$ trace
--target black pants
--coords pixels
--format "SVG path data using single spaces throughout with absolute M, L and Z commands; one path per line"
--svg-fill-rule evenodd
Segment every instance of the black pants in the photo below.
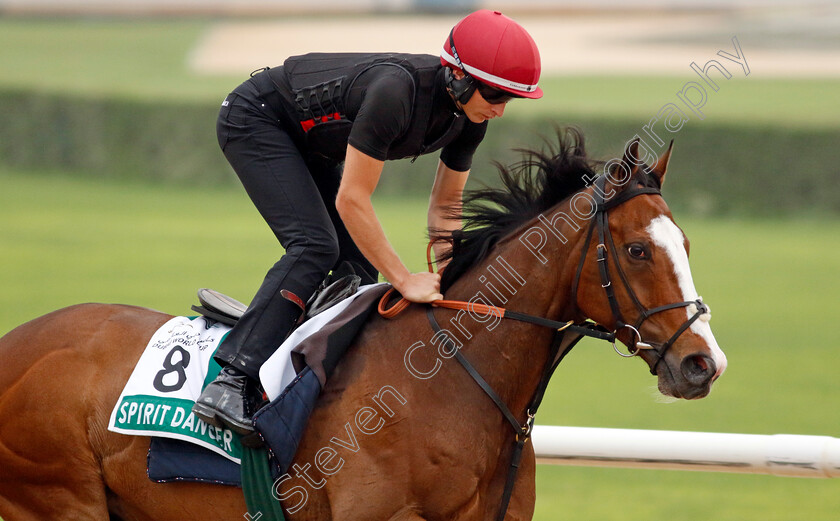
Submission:
M 284 254 L 269 271 L 247 310 L 216 352 L 215 357 L 220 363 L 232 365 L 257 380 L 259 368 L 283 341 L 301 313 L 300 308 L 282 295 L 281 290 L 292 292 L 305 302 L 318 287 L 330 270 L 347 259 L 362 267 L 363 284 L 377 281 L 378 273 L 364 257 L 350 237 L 335 208 L 335 199 L 341 176 L 341 166 L 308 158 L 298 148 L 260 96 L 253 80 L 248 80 L 228 96 L 219 116 L 216 128 L 220 146 L 254 204 L 285 250 Z

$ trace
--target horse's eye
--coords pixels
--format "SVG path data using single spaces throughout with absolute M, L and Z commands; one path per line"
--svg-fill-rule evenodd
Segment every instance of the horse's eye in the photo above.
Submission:
M 648 260 L 649 256 L 646 249 L 643 245 L 639 244 L 632 244 L 627 247 L 628 253 L 632 258 L 642 260 Z

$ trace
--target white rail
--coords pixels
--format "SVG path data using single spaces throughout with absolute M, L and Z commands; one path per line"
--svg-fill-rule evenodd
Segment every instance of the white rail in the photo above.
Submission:
M 583 466 L 595 466 L 765 474 L 794 477 L 831 478 L 840 477 L 840 439 L 827 436 L 787 435 L 763 435 L 569 427 L 537 426 L 533 430 L 533 441 L 538 463 Z

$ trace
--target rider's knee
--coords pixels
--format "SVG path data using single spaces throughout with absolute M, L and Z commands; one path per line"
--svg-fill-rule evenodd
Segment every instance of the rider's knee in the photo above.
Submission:
M 308 262 L 315 264 L 325 275 L 337 262 L 339 257 L 340 251 L 339 243 L 335 235 L 327 235 L 320 237 L 309 237 L 307 241 L 296 248 L 290 248 L 287 252 L 293 249 L 297 250 L 300 257 L 306 258 Z

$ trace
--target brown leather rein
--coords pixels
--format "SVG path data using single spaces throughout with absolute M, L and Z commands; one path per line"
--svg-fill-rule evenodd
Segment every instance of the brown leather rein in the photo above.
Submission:
M 473 302 L 441 299 L 431 302 L 431 306 L 455 310 L 463 310 L 476 315 L 497 317 L 531 323 L 561 331 L 568 330 L 579 334 L 613 342 L 615 341 L 615 334 L 601 329 L 594 323 L 575 324 L 574 321 L 562 322 L 510 310 L 502 307 Z M 396 292 L 395 288 L 391 288 L 381 297 L 378 307 L 378 312 L 383 318 L 390 319 L 394 318 L 407 308 L 412 302 L 402 297 L 388 308 L 388 304 Z M 432 247 L 435 241 L 430 241 L 427 247 L 427 263 L 429 272 L 434 272 L 431 256 Z

